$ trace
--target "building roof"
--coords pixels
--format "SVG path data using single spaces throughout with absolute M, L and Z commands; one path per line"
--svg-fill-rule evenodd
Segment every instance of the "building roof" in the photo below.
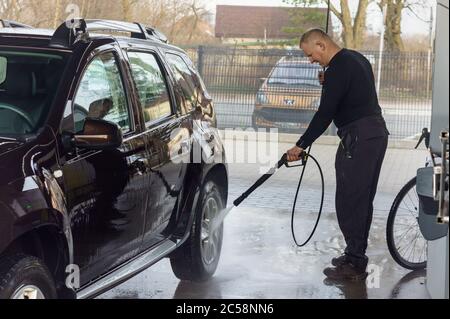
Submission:
M 274 39 L 281 39 L 292 38 L 293 35 L 283 31 L 284 28 L 292 26 L 291 17 L 293 10 L 300 10 L 305 13 L 309 11 L 312 13 L 322 13 L 324 22 L 323 25 L 317 25 L 317 23 L 307 22 L 302 27 L 304 30 L 315 27 L 320 27 L 325 28 L 325 24 L 327 8 L 306 8 L 284 7 L 239 6 L 227 5 L 218 5 L 216 12 L 216 25 L 215 36 L 221 38 L 253 38 L 261 39 L 265 38 Z

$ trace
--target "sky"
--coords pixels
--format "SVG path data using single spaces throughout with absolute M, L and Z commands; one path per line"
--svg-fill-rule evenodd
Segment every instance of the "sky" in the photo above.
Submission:
M 420 34 L 429 35 L 430 23 L 423 21 L 415 16 L 415 15 L 405 10 L 402 23 L 402 30 L 405 35 Z M 288 6 L 281 0 L 210 0 L 204 1 L 209 10 L 215 12 L 215 5 L 244 5 L 267 6 Z M 382 15 L 378 7 L 373 3 L 368 10 L 368 28 L 370 32 L 377 34 L 381 33 L 382 25 Z M 430 8 L 418 11 L 419 16 L 424 20 L 430 20 Z M 351 8 L 355 9 L 357 6 L 358 0 L 349 0 Z M 429 7 L 433 6 L 436 1 L 434 0 L 423 0 L 427 5 Z M 338 6 L 339 0 L 331 0 Z M 336 25 L 338 24 L 337 20 L 332 24 Z

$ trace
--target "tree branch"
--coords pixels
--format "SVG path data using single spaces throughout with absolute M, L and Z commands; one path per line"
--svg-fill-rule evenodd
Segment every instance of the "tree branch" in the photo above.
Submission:
M 338 19 L 342 21 L 342 14 L 330 1 L 330 10 Z M 328 4 L 328 1 L 324 0 L 327 4 Z
M 424 18 L 419 16 L 414 10 L 412 7 L 413 6 L 407 5 L 409 6 L 405 6 L 405 10 L 406 9 L 410 12 L 418 19 L 422 21 L 427 23 L 431 23 L 431 20 L 427 19 Z

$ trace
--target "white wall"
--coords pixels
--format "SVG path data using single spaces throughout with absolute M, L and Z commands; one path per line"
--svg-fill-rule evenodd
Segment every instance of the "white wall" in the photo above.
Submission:
M 439 151 L 442 149 L 439 137 L 441 131 L 449 129 L 449 34 L 449 0 L 438 0 L 437 13 L 437 20 L 435 46 L 435 53 L 433 87 L 433 94 L 432 135 L 432 139 L 431 148 L 435 151 Z M 427 287 L 432 298 L 445 299 L 449 299 L 449 235 L 446 237 L 428 243 Z
M 437 20 L 435 44 L 435 54 L 433 84 L 433 98 L 432 131 L 432 135 L 431 146 L 434 151 L 440 151 L 442 147 L 439 137 L 441 131 L 449 128 L 449 43 L 449 0 L 438 0 L 437 13 L 436 22 Z

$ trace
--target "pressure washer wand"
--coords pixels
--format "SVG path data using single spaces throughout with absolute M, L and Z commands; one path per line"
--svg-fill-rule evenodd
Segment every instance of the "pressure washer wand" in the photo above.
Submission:
M 244 193 L 237 199 L 233 203 L 236 208 L 238 206 L 249 196 L 258 188 L 263 184 L 271 177 L 272 177 L 276 170 L 280 168 L 287 163 L 287 154 L 284 154 L 277 164 L 276 167 L 273 168 L 256 181 L 254 185 L 252 186 Z
M 226 217 L 234 208 L 238 206 L 259 187 L 266 182 L 269 178 L 273 176 L 277 169 L 281 168 L 283 165 L 287 165 L 287 154 L 284 154 L 275 167 L 274 167 L 260 178 L 257 182 L 238 198 L 234 202 L 232 207 L 229 207 L 220 212 L 212 221 L 210 227 L 210 233 L 214 232 L 223 222 Z
M 276 171 L 284 165 L 289 168 L 302 166 L 303 168 L 299 181 L 296 193 L 292 210 L 291 225 L 292 236 L 297 247 L 304 247 L 312 238 L 316 230 L 320 220 L 323 208 L 325 191 L 324 186 L 324 178 L 322 170 L 318 162 L 314 157 L 310 155 L 311 147 L 307 153 L 303 152 L 300 157 L 301 163 L 300 165 L 288 165 L 287 154 L 284 154 L 275 167 L 274 167 L 260 178 L 259 178 L 255 184 L 251 187 L 237 199 L 233 203 L 234 205 L 223 210 L 215 217 L 211 221 L 209 228 L 209 232 L 212 234 L 216 229 L 222 225 L 224 220 L 233 209 L 238 206 L 258 188 L 270 178 L 273 176 Z M 294 230 L 294 216 L 298 198 L 304 175 L 307 162 L 310 158 L 316 165 L 319 171 L 322 183 L 322 195 L 317 219 L 313 229 L 310 235 L 306 241 L 302 243 L 298 243 Z

